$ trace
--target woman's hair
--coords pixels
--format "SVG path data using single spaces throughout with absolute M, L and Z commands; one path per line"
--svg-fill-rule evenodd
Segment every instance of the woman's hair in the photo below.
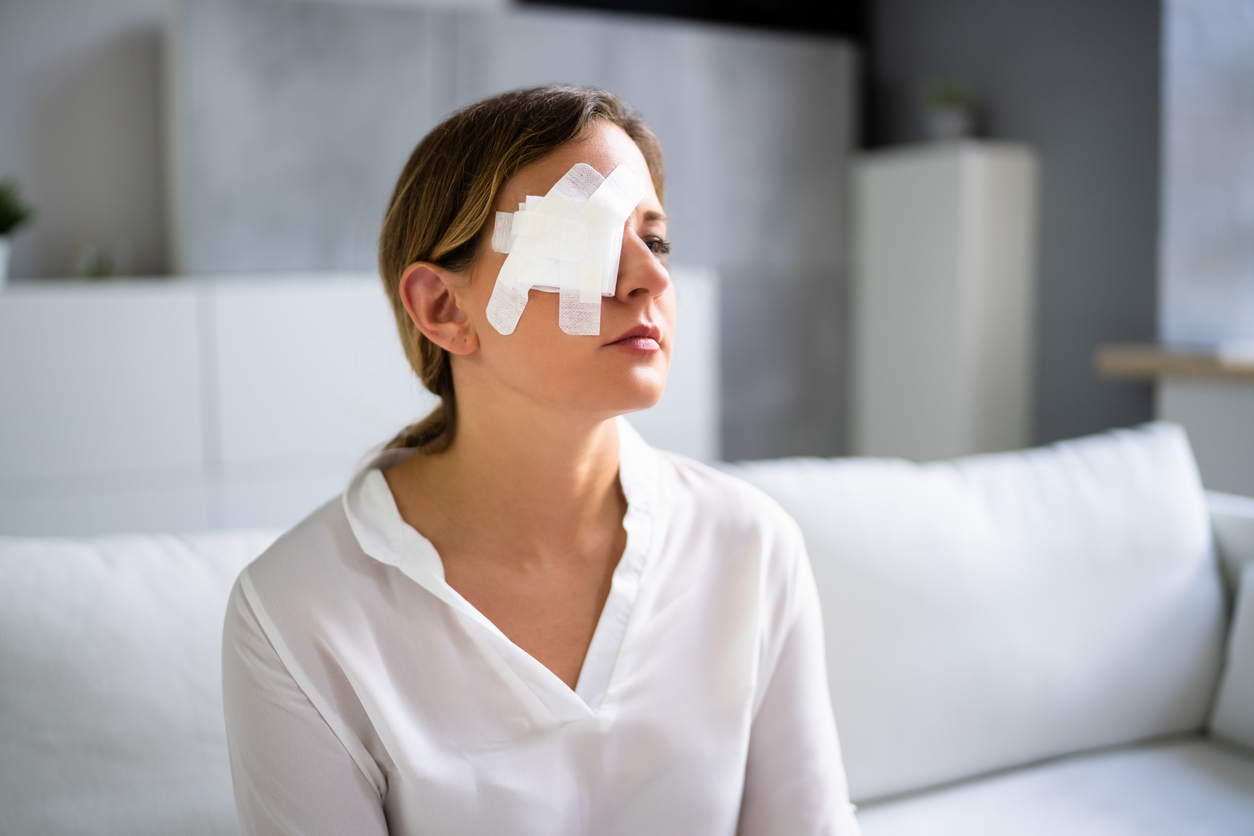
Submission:
M 462 271 L 474 262 L 499 189 L 513 173 L 578 137 L 593 123 L 604 122 L 618 126 L 635 142 L 646 161 L 659 201 L 663 194 L 664 170 L 660 143 L 641 116 L 610 93 L 602 89 L 554 85 L 507 92 L 456 111 L 419 142 L 402 171 L 384 217 L 379 244 L 379 268 L 409 363 L 427 389 L 440 397 L 442 402 L 429 416 L 402 431 L 387 447 L 417 447 L 431 454 L 445 450 L 453 440 L 456 429 L 457 412 L 451 361 L 447 352 L 427 339 L 411 321 L 400 295 L 400 279 L 405 269 L 414 262 L 430 262 L 451 271 Z

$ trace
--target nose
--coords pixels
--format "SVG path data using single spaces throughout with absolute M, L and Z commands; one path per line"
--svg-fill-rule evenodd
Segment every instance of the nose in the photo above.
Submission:
M 624 236 L 624 241 L 621 253 L 615 296 L 622 301 L 651 299 L 660 296 L 670 287 L 671 282 L 667 268 L 645 242 L 630 229 L 626 229 Z

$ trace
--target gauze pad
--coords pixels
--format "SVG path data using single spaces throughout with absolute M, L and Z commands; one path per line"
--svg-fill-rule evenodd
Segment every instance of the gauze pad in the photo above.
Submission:
M 513 333 L 533 288 L 559 294 L 559 328 L 571 335 L 597 335 L 600 331 L 601 297 L 615 294 L 623 236 L 623 225 L 645 194 L 646 185 L 626 166 L 619 166 L 606 178 L 587 164 L 577 163 L 543 197 L 528 196 L 515 213 L 496 212 L 492 248 L 508 255 L 499 273 L 486 310 L 488 321 L 504 336 Z

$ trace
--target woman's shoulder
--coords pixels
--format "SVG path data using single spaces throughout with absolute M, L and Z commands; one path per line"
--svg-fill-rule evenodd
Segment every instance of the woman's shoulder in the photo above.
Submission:
M 353 534 L 343 506 L 342 497 L 337 496 L 323 504 L 282 535 L 241 572 L 241 580 L 253 594 L 270 599 L 312 598 L 337 587 L 365 557 Z
M 726 600 L 736 600 L 746 590 L 752 590 L 766 646 L 776 647 L 794 609 L 798 582 L 808 561 L 804 538 L 796 522 L 775 500 L 755 486 L 718 468 L 671 453 L 661 453 L 665 500 L 662 515 L 663 542 L 659 546 L 661 571 L 654 577 L 680 588 L 701 588 L 712 598 L 731 596 Z
M 676 453 L 659 451 L 669 477 L 672 499 L 689 506 L 695 514 L 709 523 L 742 535 L 751 533 L 800 542 L 800 532 L 794 520 L 777 501 L 760 489 L 723 469 L 727 465 L 703 463 Z

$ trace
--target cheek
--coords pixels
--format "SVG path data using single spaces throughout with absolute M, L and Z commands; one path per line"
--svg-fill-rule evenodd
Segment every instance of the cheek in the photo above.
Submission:
M 535 351 L 544 350 L 560 352 L 564 344 L 574 339 L 563 333 L 558 326 L 558 315 L 559 299 L 558 294 L 533 289 L 529 291 L 528 301 L 521 318 L 512 336 L 520 343 Z
M 534 289 L 529 292 L 528 302 L 514 331 L 509 335 L 500 335 L 484 316 L 481 321 L 481 341 L 485 359 L 514 381 L 546 382 L 559 386 L 568 379 L 571 368 L 579 363 L 581 354 L 587 351 L 587 337 L 573 337 L 562 332 L 558 325 L 559 295 Z
M 666 354 L 669 359 L 673 347 L 675 331 L 677 322 L 677 302 L 673 285 L 658 298 L 655 304 L 660 326 L 664 334 L 669 335 L 666 346 Z
M 470 276 L 470 283 L 466 297 L 470 304 L 470 309 L 466 312 L 477 322 L 482 321 L 486 323 L 486 308 L 496 283 L 496 278 L 506 258 L 504 254 L 489 251 L 479 254 Z

